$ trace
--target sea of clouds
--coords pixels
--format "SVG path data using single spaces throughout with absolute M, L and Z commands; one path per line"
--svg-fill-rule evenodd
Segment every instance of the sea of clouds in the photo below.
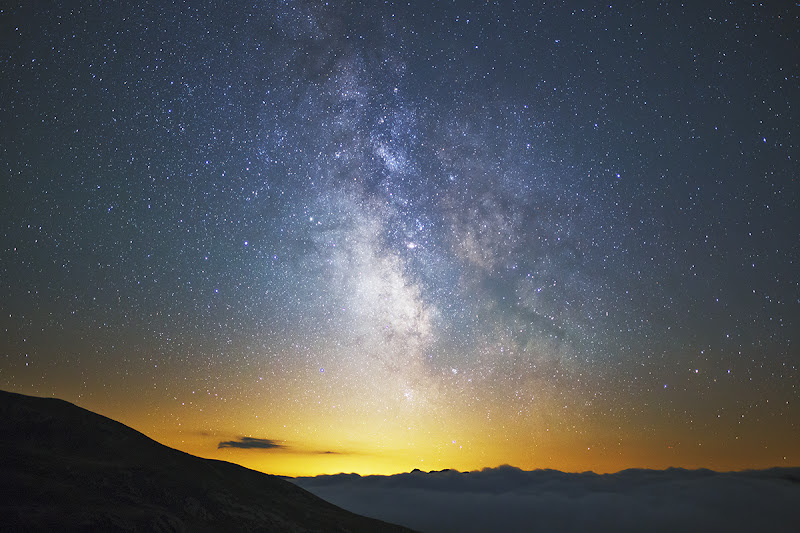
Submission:
M 360 476 L 354 473 L 293 479 L 295 483 L 328 501 L 353 512 L 406 526 L 424 532 L 551 531 L 666 531 L 751 531 L 800 532 L 800 468 L 776 468 L 771 470 L 722 473 L 706 470 L 627 470 L 614 474 L 570 473 L 548 470 L 525 471 L 509 466 L 465 473 L 449 470 L 427 473 L 419 471 L 391 476 Z

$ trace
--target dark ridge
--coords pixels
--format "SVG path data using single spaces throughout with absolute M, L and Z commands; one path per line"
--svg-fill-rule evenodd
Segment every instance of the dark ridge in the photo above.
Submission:
M 0 391 L 0 522 L 2 531 L 183 531 L 402 532 L 411 530 L 345 511 L 278 477 L 256 472 L 231 463 L 200 458 L 167 447 L 120 423 L 58 399 L 40 398 Z

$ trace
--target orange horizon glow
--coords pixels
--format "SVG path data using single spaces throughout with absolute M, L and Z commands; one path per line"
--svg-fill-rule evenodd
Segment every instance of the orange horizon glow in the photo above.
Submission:
M 613 473 L 628 469 L 705 468 L 718 471 L 738 471 L 800 464 L 797 447 L 785 427 L 766 421 L 752 421 L 761 430 L 757 433 L 747 428 L 738 436 L 708 440 L 689 426 L 676 433 L 666 428 L 650 427 L 641 432 L 632 424 L 608 423 L 612 417 L 588 419 L 583 429 L 572 428 L 541 416 L 542 426 L 513 425 L 513 416 L 492 426 L 476 417 L 467 418 L 472 426 L 444 420 L 427 428 L 401 426 L 383 427 L 379 434 L 360 421 L 341 433 L 322 419 L 308 418 L 309 433 L 293 432 L 272 421 L 243 416 L 214 431 L 208 430 L 209 421 L 222 414 L 202 407 L 189 411 L 176 422 L 159 416 L 163 408 L 153 406 L 137 410 L 134 403 L 109 404 L 88 399 L 63 397 L 80 406 L 126 424 L 162 444 L 199 457 L 227 461 L 268 474 L 295 477 L 351 473 L 362 475 L 391 475 L 415 470 L 432 471 L 450 469 L 465 472 L 508 465 L 525 470 L 549 469 L 570 472 Z M 245 437 L 261 438 L 276 435 L 283 437 L 272 440 L 286 448 L 262 449 L 218 448 L 219 443 Z M 352 431 L 360 425 L 362 432 Z M 372 448 L 366 442 L 377 442 Z

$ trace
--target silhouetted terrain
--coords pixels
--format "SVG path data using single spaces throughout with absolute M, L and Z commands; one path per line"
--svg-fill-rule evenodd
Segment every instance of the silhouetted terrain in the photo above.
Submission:
M 280 478 L 260 473 L 226 462 L 199 458 L 167 447 L 124 425 L 61 400 L 33 397 L 0 391 L 0 528 L 4 531 L 306 531 L 410 531 L 401 527 L 359 516 L 339 508 Z
M 365 476 L 346 474 L 294 479 L 297 484 L 326 499 L 349 510 L 412 527 L 424 532 L 482 533 L 488 531 L 607 532 L 746 532 L 761 531 L 795 533 L 800 530 L 800 468 L 775 468 L 761 471 L 719 472 L 703 469 L 627 470 L 613 474 L 567 473 L 551 470 L 525 471 L 509 466 L 464 473 L 452 470 L 426 473 L 419 471 L 391 476 Z

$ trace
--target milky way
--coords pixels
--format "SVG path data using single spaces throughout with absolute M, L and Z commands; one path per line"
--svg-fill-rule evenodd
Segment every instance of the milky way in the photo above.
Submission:
M 173 445 L 280 473 L 395 472 L 420 466 L 470 468 L 500 465 L 606 471 L 633 466 L 704 466 L 737 469 L 799 462 L 798 366 L 800 223 L 796 134 L 798 91 L 798 7 L 598 5 L 583 9 L 483 1 L 425 5 L 285 1 L 186 5 L 70 3 L 58 6 L 23 5 L 4 10 L 2 118 L 2 346 L 0 385 L 16 391 L 64 397 L 119 418 Z M 267 450 L 217 449 L 237 437 L 283 443 Z

